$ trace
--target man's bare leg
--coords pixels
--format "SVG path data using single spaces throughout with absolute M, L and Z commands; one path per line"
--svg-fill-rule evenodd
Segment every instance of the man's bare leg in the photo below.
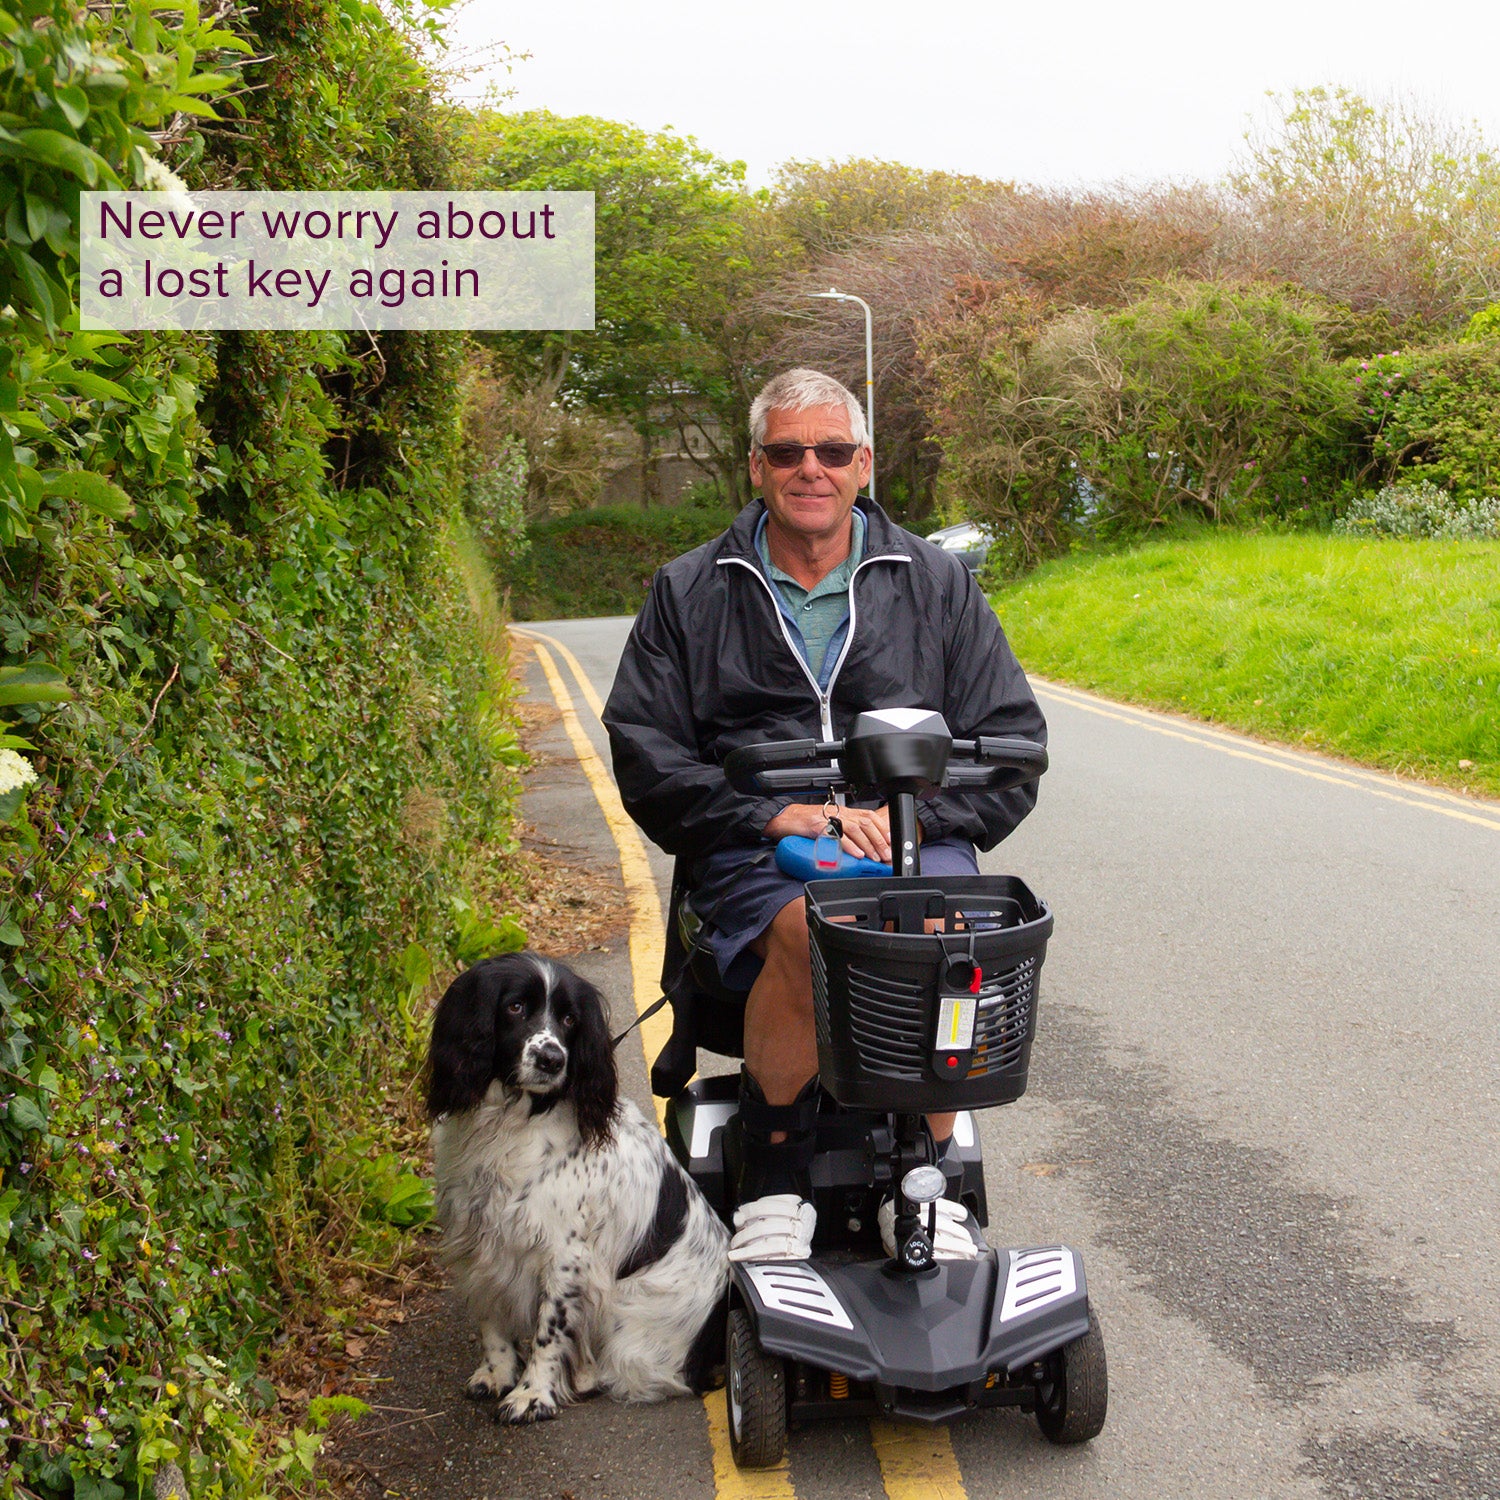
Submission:
M 764 933 L 749 946 L 763 961 L 763 966 L 747 997 L 745 1019 L 745 1064 L 770 1105 L 790 1105 L 818 1070 L 808 933 L 804 899 L 799 897 L 783 906 Z M 784 1132 L 776 1132 L 771 1139 L 784 1139 Z
M 803 1259 L 810 1251 L 816 1224 L 809 1173 L 815 1140 L 817 1063 L 806 922 L 800 897 L 780 910 L 754 947 L 764 964 L 746 1002 L 745 1060 L 738 1091 L 742 1151 L 736 1191 L 739 1203 L 728 1253 L 732 1260 Z

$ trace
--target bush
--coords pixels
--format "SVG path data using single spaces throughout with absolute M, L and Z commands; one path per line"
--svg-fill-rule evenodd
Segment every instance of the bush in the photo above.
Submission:
M 682 492 L 676 503 L 677 509 L 708 511 L 723 515 L 728 505 L 722 485 L 718 479 L 696 479 Z
M 1377 494 L 1358 497 L 1332 526 L 1335 534 L 1448 539 L 1500 539 L 1500 497 L 1461 499 L 1425 480 L 1385 486 Z
M 159 144 L 195 187 L 230 163 L 241 187 L 322 186 L 342 160 L 354 185 L 421 186 L 443 152 L 420 72 L 375 7 L 316 0 L 260 7 L 254 45 L 222 29 L 249 26 L 241 14 L 25 0 L 25 23 L 0 15 L 8 119 L 41 117 L 0 155 L 0 199 L 11 211 L 10 281 L 0 288 L 0 1296 L 0 1494 L 120 1498 L 175 1461 L 200 1497 L 311 1489 L 316 1432 L 269 1440 L 255 1419 L 277 1401 L 256 1360 L 288 1313 L 319 1302 L 342 1258 L 394 1256 L 397 1226 L 421 1219 L 426 1199 L 404 1163 L 350 1142 L 399 1114 L 417 1056 L 422 988 L 466 943 L 515 941 L 470 899 L 508 826 L 514 746 L 501 622 L 460 516 L 459 342 L 449 335 L 137 334 L 70 333 L 76 298 L 76 212 L 82 185 L 153 181 Z M 255 91 L 265 117 L 221 122 L 211 155 L 189 125 L 229 89 L 235 55 L 204 70 L 203 46 L 250 52 L 281 88 Z
M 1481 335 L 1357 362 L 1348 372 L 1370 431 L 1370 449 L 1376 470 L 1392 480 L 1425 479 L 1460 496 L 1477 498 L 1500 493 L 1500 337 L 1484 334 L 1480 323 Z
M 918 345 L 924 365 L 934 427 L 945 458 L 936 485 L 939 506 L 944 514 L 965 516 L 987 527 L 994 539 L 989 562 L 1002 576 L 1029 567 L 1062 549 L 1078 513 L 1078 479 L 1075 460 L 1087 403 L 1095 382 L 1081 360 L 1075 360 L 1078 332 L 1088 337 L 1093 315 L 1082 311 L 1046 323 L 1039 300 L 1007 286 L 972 282 L 919 328 Z
M 1462 336 L 1465 341 L 1480 341 L 1500 337 L 1500 303 L 1489 305 L 1472 315 L 1467 324 Z
M 509 439 L 472 466 L 466 480 L 465 508 L 476 537 L 485 544 L 492 558 L 501 563 L 522 559 L 529 547 L 525 521 L 527 474 L 525 447 L 519 439 Z
M 1279 513 L 1306 503 L 1309 467 L 1325 467 L 1352 433 L 1353 401 L 1339 369 L 1324 356 L 1315 316 L 1278 288 L 1166 282 L 1148 296 L 1097 324 L 1095 363 L 1114 378 L 1093 392 L 1078 462 L 1092 484 L 1107 498 L 1109 519 L 1128 528 L 1159 523 L 1176 511 L 1220 523 L 1261 509 Z
M 938 485 L 944 504 L 990 526 L 997 536 L 1003 572 L 1033 564 L 1084 532 L 1126 535 L 1176 520 L 1239 521 L 1253 516 L 1300 517 L 1353 468 L 1354 400 L 1347 379 L 1324 354 L 1315 313 L 1278 288 L 1173 281 L 1113 315 L 1082 308 L 1047 318 L 1038 300 L 1006 287 L 974 284 L 925 327 L 921 344 L 946 463 Z

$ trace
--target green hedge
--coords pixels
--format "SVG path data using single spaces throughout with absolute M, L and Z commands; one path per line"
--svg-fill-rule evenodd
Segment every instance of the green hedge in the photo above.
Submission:
M 725 507 L 686 505 L 645 510 L 625 505 L 586 510 L 534 524 L 529 531 L 529 548 L 520 560 L 502 561 L 498 573 L 516 619 L 535 620 L 632 614 L 639 609 L 656 568 L 715 537 L 733 521 L 733 512 Z
M 1500 337 L 1492 322 L 1482 323 L 1476 336 L 1354 362 L 1349 371 L 1371 432 L 1369 443 L 1376 469 L 1398 480 L 1428 480 L 1464 500 L 1500 496 Z
M 396 1228 L 424 1214 L 423 1185 L 380 1143 L 421 1051 L 415 1003 L 444 964 L 519 939 L 471 899 L 509 825 L 515 761 L 502 628 L 481 560 L 461 529 L 460 340 L 445 335 L 97 335 L 75 330 L 77 194 L 83 186 L 159 184 L 158 151 L 193 185 L 423 187 L 448 169 L 448 126 L 400 35 L 375 7 L 344 0 L 274 0 L 208 28 L 196 11 L 27 0 L 0 16 L 0 207 L 7 225 L 0 324 L 0 1494 L 123 1497 L 176 1461 L 197 1497 L 307 1489 L 316 1435 L 269 1439 L 256 1416 L 276 1400 L 256 1365 L 266 1337 L 348 1257 L 392 1254 Z

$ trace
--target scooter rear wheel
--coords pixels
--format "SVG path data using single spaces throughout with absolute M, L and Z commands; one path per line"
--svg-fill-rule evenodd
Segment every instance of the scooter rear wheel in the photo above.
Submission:
M 760 1349 L 749 1314 L 740 1306 L 729 1311 L 727 1346 L 726 1399 L 731 1453 L 738 1468 L 761 1469 L 774 1467 L 785 1455 L 788 1429 L 786 1375 L 784 1361 Z
M 1089 1441 L 1104 1428 L 1107 1409 L 1107 1364 L 1102 1330 L 1095 1312 L 1090 1307 L 1088 1332 L 1047 1357 L 1047 1375 L 1037 1386 L 1035 1417 L 1044 1436 L 1055 1444 L 1074 1444 Z

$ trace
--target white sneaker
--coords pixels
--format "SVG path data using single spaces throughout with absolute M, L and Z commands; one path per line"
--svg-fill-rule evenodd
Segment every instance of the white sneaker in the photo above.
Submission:
M 816 1223 L 816 1211 L 813 1204 L 794 1194 L 765 1195 L 736 1209 L 733 1219 L 735 1230 L 728 1251 L 730 1261 L 804 1260 L 809 1256 Z
M 940 1260 L 967 1260 L 979 1258 L 985 1251 L 970 1232 L 968 1211 L 958 1202 L 938 1198 L 934 1237 L 934 1258 Z M 878 1209 L 877 1218 L 883 1248 L 888 1257 L 896 1254 L 894 1227 L 896 1214 L 894 1200 L 888 1199 Z M 925 1226 L 926 1213 L 921 1216 Z

